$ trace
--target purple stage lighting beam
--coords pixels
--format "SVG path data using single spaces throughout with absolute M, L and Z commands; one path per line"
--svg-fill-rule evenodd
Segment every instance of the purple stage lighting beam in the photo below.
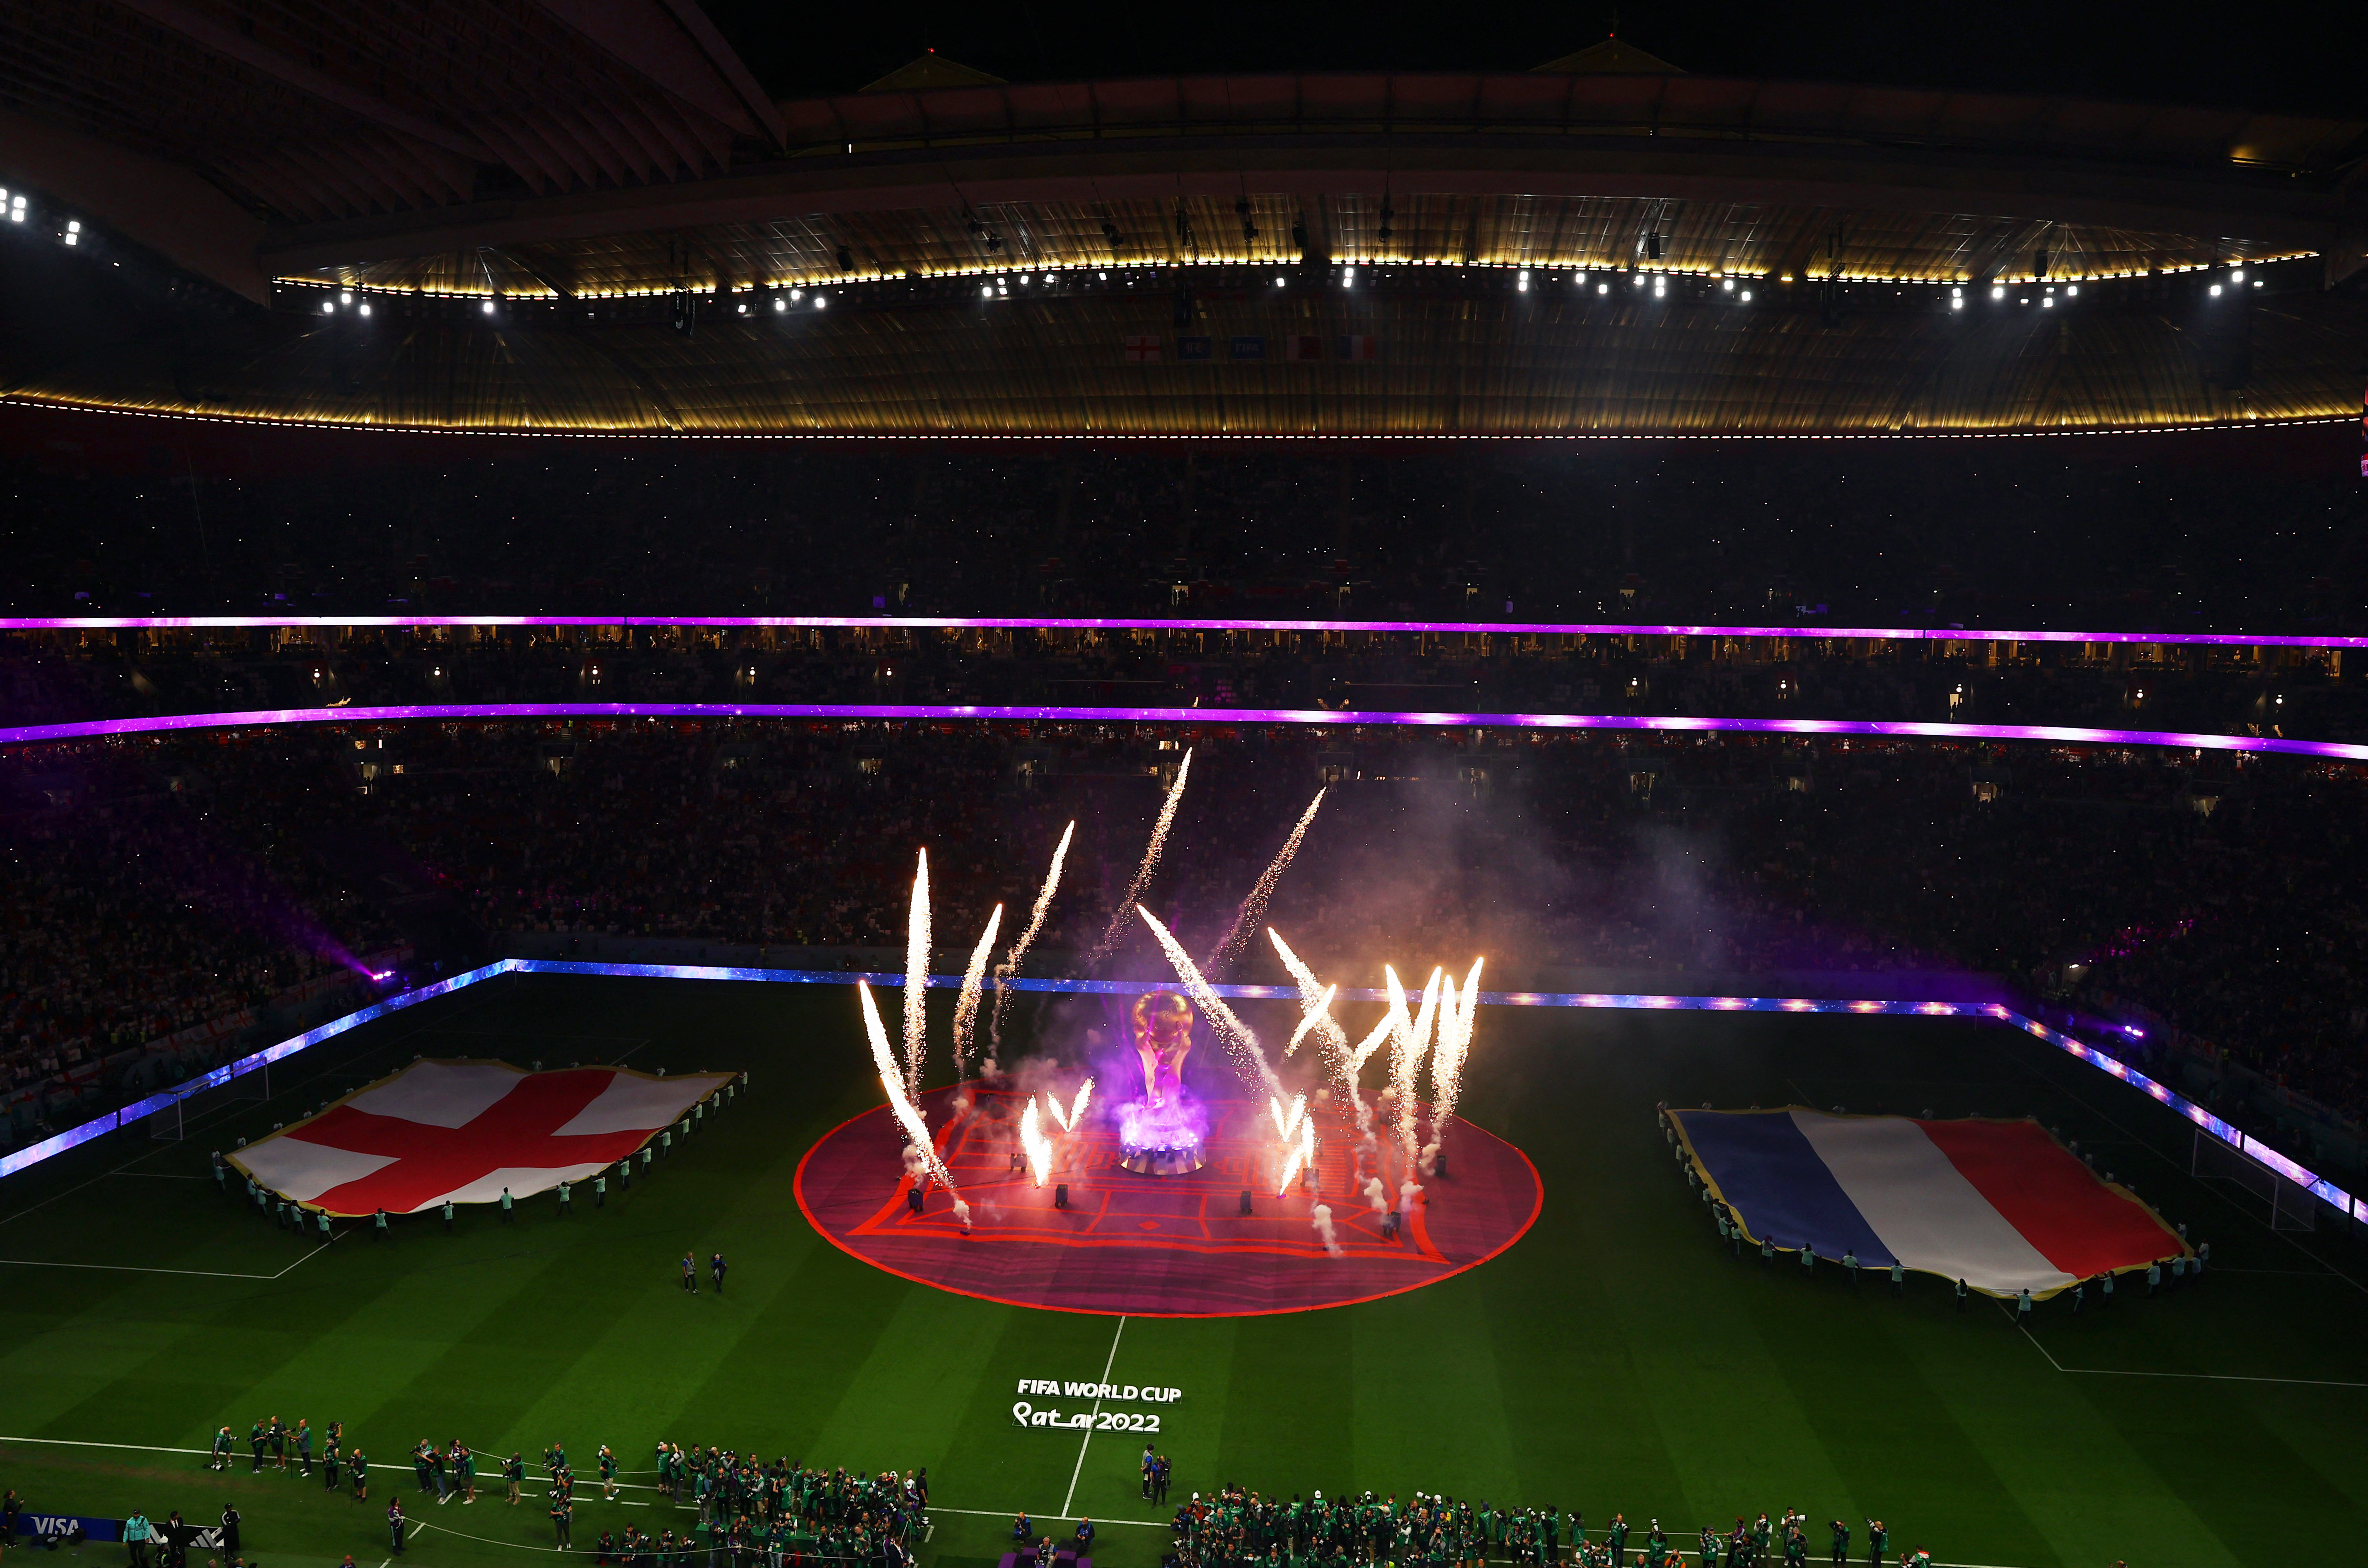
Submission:
M 0 631 L 307 628 L 596 627 L 896 630 L 1167 631 L 1208 632 L 1396 633 L 1616 636 L 1646 635 L 1877 641 L 2140 644 L 2368 649 L 2368 636 L 1846 627 L 1828 625 L 1713 625 L 1470 621 L 991 617 L 668 616 L 608 615 L 282 615 L 252 616 L 89 616 L 0 618 Z
M 0 745 L 199 730 L 312 723 L 604 719 L 939 721 L 1225 725 L 1370 726 L 1748 734 L 2028 742 L 2066 744 L 2140 746 L 2304 756 L 2368 763 L 2368 744 L 2227 734 L 2065 726 L 1896 721 L 1234 708 L 824 704 L 749 704 L 550 702 L 310 708 L 169 715 L 0 727 Z

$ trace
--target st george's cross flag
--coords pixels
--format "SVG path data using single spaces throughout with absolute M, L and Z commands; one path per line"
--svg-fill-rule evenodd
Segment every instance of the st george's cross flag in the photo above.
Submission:
M 1766 1237 L 1777 1249 L 1797 1253 L 1805 1243 L 1825 1261 L 1853 1254 L 1862 1267 L 1887 1270 L 1895 1261 L 1999 1296 L 2026 1290 L 2042 1298 L 2099 1274 L 2137 1269 L 2187 1253 L 2186 1244 L 2150 1209 L 2122 1187 L 2108 1185 L 2034 1121 L 1833 1115 L 1793 1107 L 1774 1111 L 1670 1111 L 1713 1196 L 1732 1208 L 1754 1245 Z
M 516 1199 L 587 1178 L 630 1154 L 732 1081 L 730 1074 L 662 1077 L 608 1066 L 530 1073 L 498 1062 L 422 1061 L 231 1155 L 227 1161 L 268 1191 L 336 1216 L 416 1212 L 441 1205 L 495 1202 L 506 1187 Z

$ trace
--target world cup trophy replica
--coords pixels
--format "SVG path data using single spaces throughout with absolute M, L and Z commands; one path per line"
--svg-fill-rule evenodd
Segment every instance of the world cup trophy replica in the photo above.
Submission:
M 1138 996 L 1132 1010 L 1131 1043 L 1139 1064 L 1143 1095 L 1121 1106 L 1118 1118 L 1122 1167 L 1140 1174 L 1158 1176 L 1180 1175 L 1199 1169 L 1204 1163 L 1205 1115 L 1183 1085 L 1183 1070 L 1191 1050 L 1195 1015 L 1185 996 L 1165 990 Z

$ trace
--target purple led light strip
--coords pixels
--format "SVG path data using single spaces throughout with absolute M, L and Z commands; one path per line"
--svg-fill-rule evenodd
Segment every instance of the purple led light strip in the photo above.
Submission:
M 2368 649 L 2368 636 L 1983 630 L 1819 626 L 1370 620 L 991 617 L 421 615 L 0 617 L 0 631 L 102 630 L 176 630 L 290 628 L 516 627 L 743 628 L 807 629 L 1248 631 L 1619 636 L 1630 635 L 1996 642 L 2100 643 Z
M 1418 711 L 1375 711 L 1243 708 L 818 704 L 742 704 L 557 702 L 320 708 L 170 715 L 0 727 L 0 745 L 206 729 L 290 724 L 571 719 L 723 719 L 934 721 L 1226 725 L 1275 724 L 1322 727 L 1382 726 L 1630 732 L 1759 733 L 1787 735 L 2002 741 L 2163 747 L 2307 756 L 2368 763 L 2368 744 L 2225 734 L 2058 726 L 1895 721 Z
M 1745 1012 L 1970 1018 L 2016 1027 L 2146 1094 L 2210 1135 L 2243 1152 L 2347 1215 L 2368 1223 L 2368 1198 L 2357 1199 L 2116 1058 L 1999 1003 L 1881 999 L 1824 999 L 1667 994 L 1495 992 L 1480 995 L 1486 1005 L 1594 1009 Z M 402 1008 L 507 972 L 554 973 L 684 980 L 848 985 L 861 978 L 875 985 L 902 987 L 898 974 L 518 959 L 511 957 L 378 1003 L 0 1159 L 1 1177 L 165 1109 L 191 1096 Z M 1038 992 L 1131 994 L 1156 988 L 1162 983 L 1038 978 L 1017 981 L 1019 989 Z M 1214 989 L 1226 997 L 1297 1000 L 1295 987 L 1220 983 Z M 926 980 L 930 988 L 957 988 L 963 977 L 933 974 Z M 1378 991 L 1345 992 L 1351 1000 L 1382 1001 Z

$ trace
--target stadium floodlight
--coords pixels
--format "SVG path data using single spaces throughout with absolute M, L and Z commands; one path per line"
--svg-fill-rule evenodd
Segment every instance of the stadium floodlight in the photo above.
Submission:
M 2066 285 L 2065 292 L 2067 297 L 2078 295 L 2078 285 Z
M 776 295 L 773 303 L 776 313 L 785 312 L 787 307 L 787 300 Z
M 2002 285 L 1994 285 L 1990 291 L 1990 297 L 1994 300 L 2000 300 L 2005 297 L 2006 290 Z
M 1953 294 L 1950 301 L 1950 305 L 1952 310 L 1962 310 L 1964 301 L 1961 294 Z
M 792 301 L 801 301 L 804 298 L 803 290 L 800 289 L 792 289 L 790 294 L 790 298 Z
M 1608 295 L 1610 287 L 1608 283 L 1600 283 L 1598 286 L 1598 291 L 1600 295 Z
M 74 245 L 78 244 L 81 232 L 81 226 L 78 221 L 69 221 L 63 240 L 68 245 Z
M 322 306 L 324 314 L 334 314 L 336 308 L 336 301 L 329 300 L 324 300 Z
M 2242 283 L 2246 280 L 2244 268 L 2239 267 L 2232 270 L 2230 277 L 2232 282 Z
M 1753 297 L 1752 290 L 1747 289 L 1740 291 L 1739 298 L 1742 302 L 1749 302 Z
M 484 314 L 490 315 L 495 313 L 496 308 L 495 301 L 489 298 L 482 302 L 481 310 Z
M 981 290 L 982 298 L 994 298 L 995 290 L 993 285 L 983 285 Z
M 1588 274 L 1584 270 L 1574 272 L 1573 283 L 1577 286 L 1584 287 L 1588 280 Z
M 1279 275 L 1274 280 L 1274 285 L 1278 290 L 1286 287 L 1286 279 Z
M 338 297 L 338 304 L 349 304 L 353 302 L 353 297 L 350 290 L 340 290 Z
M 1666 296 L 1666 285 L 1665 280 L 1656 278 L 1654 284 L 1653 290 L 1654 298 L 1658 299 Z
M 827 301 L 824 295 L 816 294 L 814 302 L 814 308 L 819 311 L 826 308 Z
M 2053 308 L 2056 302 L 2055 297 L 2051 293 L 2042 299 L 2043 308 Z
M 1353 288 L 1355 280 L 1357 268 L 1351 265 L 1345 267 L 1342 274 L 1342 287 L 1347 288 Z
M 359 315 L 367 318 L 371 314 L 371 307 L 365 301 L 359 306 Z
M 1517 278 L 1517 291 L 1527 291 L 1529 288 L 1530 277 L 1528 269 L 1520 269 Z
M 1722 280 L 1722 291 L 1731 292 L 1735 290 L 1734 280 L 1730 278 Z
M 2209 286 L 2209 295 L 2216 298 L 2222 294 L 2222 285 L 2214 283 Z

